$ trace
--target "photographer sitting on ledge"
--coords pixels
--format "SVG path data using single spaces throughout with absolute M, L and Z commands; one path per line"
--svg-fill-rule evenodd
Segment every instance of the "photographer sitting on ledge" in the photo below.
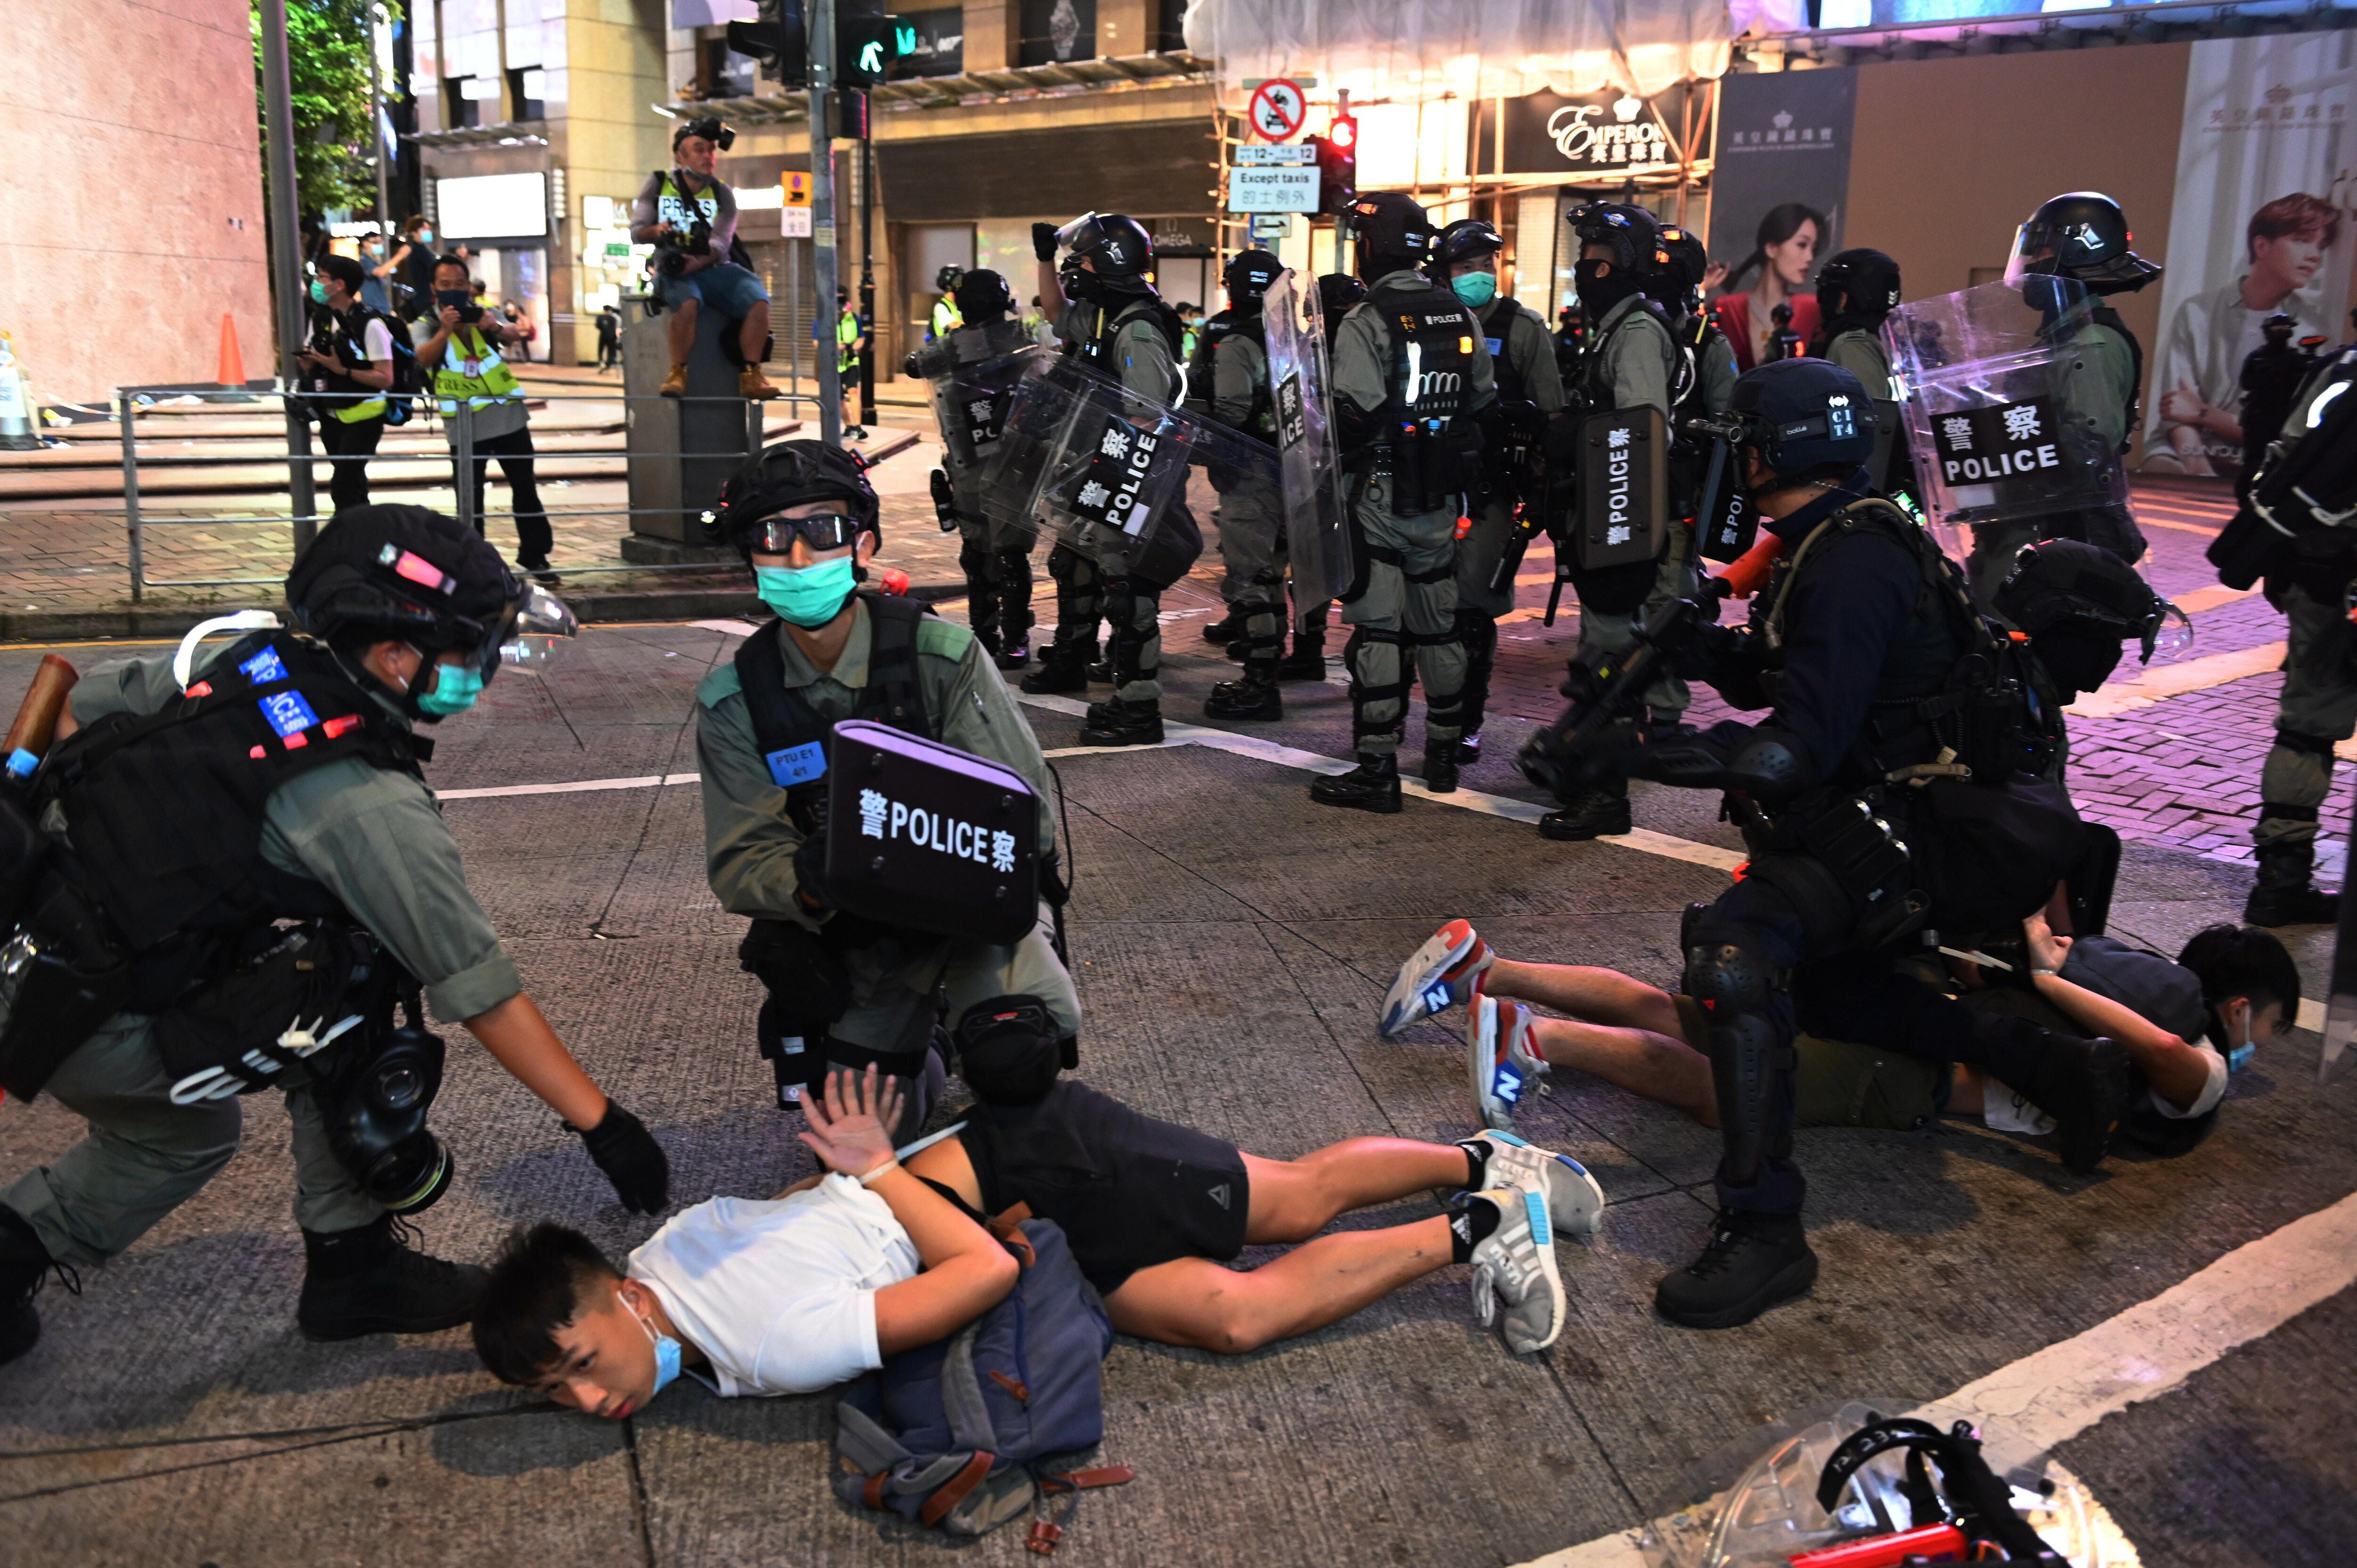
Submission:
M 673 313 L 669 334 L 671 370 L 659 392 L 673 399 L 686 394 L 686 365 L 694 346 L 700 308 L 706 306 L 740 323 L 740 396 L 764 401 L 779 394 L 759 371 L 770 334 L 770 306 L 767 289 L 753 271 L 730 260 L 736 248 L 737 206 L 733 192 L 715 173 L 717 153 L 734 141 L 734 134 L 714 117 L 684 121 L 673 134 L 673 169 L 651 173 L 634 200 L 631 241 L 658 245 L 653 281 L 657 299 Z

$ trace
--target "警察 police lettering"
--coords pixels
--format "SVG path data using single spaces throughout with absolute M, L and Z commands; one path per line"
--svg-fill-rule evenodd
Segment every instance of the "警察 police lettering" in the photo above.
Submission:
M 1037 796 L 1019 774 L 985 757 L 867 721 L 849 720 L 836 725 L 828 797 L 827 886 L 837 908 L 892 925 L 1002 943 L 1021 940 L 1038 919 Z
M 1932 436 L 1945 480 L 1952 486 L 1979 483 L 2001 483 L 2041 470 L 2060 467 L 2062 460 L 2050 399 L 2040 397 L 2018 403 L 1994 404 L 1943 416 L 1933 424 Z
M 1579 566 L 1589 571 L 1653 560 L 1660 553 L 1665 520 L 1666 476 L 1665 424 L 1660 410 L 1647 405 L 1623 411 L 1609 411 L 1592 415 L 1583 424 L 1580 436 L 1581 510 L 1578 538 Z

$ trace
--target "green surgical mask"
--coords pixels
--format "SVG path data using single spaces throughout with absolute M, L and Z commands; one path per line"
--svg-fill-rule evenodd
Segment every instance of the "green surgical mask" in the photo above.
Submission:
M 854 560 L 848 553 L 804 568 L 756 566 L 757 593 L 765 604 L 789 624 L 807 628 L 826 625 L 839 613 L 856 585 Z
M 433 668 L 436 671 L 434 687 L 417 697 L 417 705 L 422 714 L 437 718 L 449 716 L 471 709 L 486 684 L 479 670 L 470 664 L 436 663 Z
M 1491 302 L 1495 298 L 1498 280 L 1493 273 L 1476 271 L 1453 277 L 1450 281 L 1451 290 L 1467 305 L 1477 308 Z
M 328 294 L 323 283 L 315 278 L 309 285 L 310 297 L 316 302 L 323 305 L 328 303 Z

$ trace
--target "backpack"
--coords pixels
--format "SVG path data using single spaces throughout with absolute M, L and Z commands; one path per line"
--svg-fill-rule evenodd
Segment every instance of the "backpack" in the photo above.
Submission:
M 1041 1555 L 1051 1552 L 1062 1528 L 1046 1518 L 1048 1498 L 1130 1481 L 1135 1473 L 1124 1466 L 1063 1471 L 1048 1461 L 1095 1447 L 1103 1433 L 1102 1364 L 1114 1339 L 1103 1301 L 1079 1271 L 1061 1229 L 1017 1206 L 990 1226 L 1023 1267 L 1011 1294 L 949 1339 L 901 1352 L 852 1386 L 837 1405 L 838 1496 L 846 1502 L 893 1512 L 955 1536 L 978 1536 L 1037 1509 L 1028 1545 Z
M 424 380 L 407 323 L 393 316 L 371 311 L 371 316 L 386 326 L 392 347 L 391 364 L 393 378 L 387 390 L 385 423 L 389 428 L 406 424 L 415 413 L 414 396 L 425 390 Z

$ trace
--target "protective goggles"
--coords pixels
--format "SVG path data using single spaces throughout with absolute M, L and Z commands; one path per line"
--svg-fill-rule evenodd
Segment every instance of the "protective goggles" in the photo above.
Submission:
M 750 549 L 758 554 L 790 555 L 795 539 L 800 539 L 819 553 L 848 547 L 869 526 L 859 516 L 832 512 L 801 517 L 773 515 L 752 525 L 748 537 Z
M 536 673 L 546 667 L 559 640 L 576 636 L 580 627 L 576 615 L 558 596 L 536 583 L 514 604 L 493 647 L 496 652 L 482 659 L 483 669 L 487 678 L 495 665 L 513 666 Z

